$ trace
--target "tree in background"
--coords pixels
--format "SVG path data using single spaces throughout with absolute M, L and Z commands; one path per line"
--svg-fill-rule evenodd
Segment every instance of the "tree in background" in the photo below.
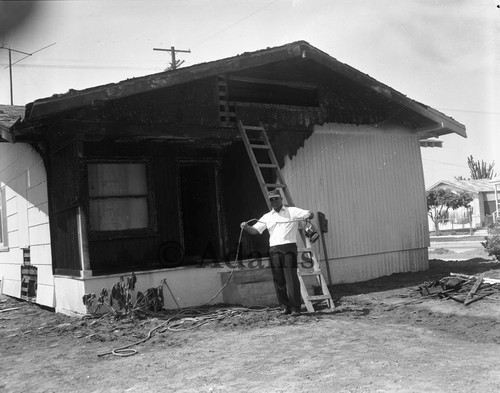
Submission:
M 434 224 L 437 236 L 439 236 L 439 221 L 446 218 L 449 209 L 457 209 L 461 207 L 469 208 L 471 203 L 474 199 L 473 195 L 465 191 L 459 192 L 455 192 L 450 189 L 435 189 L 427 192 L 427 204 L 428 214 Z
M 495 164 L 494 160 L 491 164 L 487 165 L 483 160 L 479 161 L 474 161 L 472 154 L 471 156 L 467 158 L 467 162 L 471 173 L 471 178 L 475 180 L 484 179 L 491 179 L 496 176 L 496 173 L 492 171 Z

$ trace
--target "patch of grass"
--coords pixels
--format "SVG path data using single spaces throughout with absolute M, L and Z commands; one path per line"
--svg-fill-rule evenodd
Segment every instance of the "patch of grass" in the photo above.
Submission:
M 433 251 L 431 252 L 434 254 L 446 254 L 453 253 L 455 252 L 446 248 L 437 248 Z
M 458 237 L 454 236 L 443 236 L 435 237 L 432 235 L 431 241 L 434 242 L 453 242 L 474 241 L 484 241 L 485 237 L 483 236 L 462 236 Z
M 458 229 L 448 230 L 440 230 L 439 232 L 439 236 L 448 236 L 465 235 L 469 235 L 471 234 L 471 230 L 468 228 L 456 228 Z M 432 236 L 436 236 L 436 232 L 434 231 L 430 231 L 430 235 Z M 476 229 L 472 229 L 472 236 L 474 235 Z

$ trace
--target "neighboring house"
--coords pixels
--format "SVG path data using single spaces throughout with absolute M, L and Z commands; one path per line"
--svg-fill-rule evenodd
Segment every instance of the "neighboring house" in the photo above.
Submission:
M 81 296 L 114 286 L 120 276 L 136 272 L 138 290 L 159 286 L 164 279 L 175 299 L 165 290 L 165 308 L 202 305 L 215 296 L 213 302 L 253 304 L 276 304 L 269 271 L 255 266 L 266 266 L 267 238 L 244 236 L 238 254 L 242 260 L 229 285 L 217 295 L 232 269 L 222 262 L 235 259 L 242 221 L 260 217 L 267 208 L 237 129 L 236 119 L 247 125 L 263 124 L 267 131 L 296 205 L 326 214 L 330 226 L 325 234 L 329 273 L 334 283 L 361 281 L 394 273 L 427 269 L 429 240 L 420 141 L 452 133 L 466 137 L 464 126 L 439 112 L 404 95 L 302 41 L 216 61 L 39 99 L 27 105 L 23 118 L 9 128 L 8 143 L 1 143 L 0 180 L 7 199 L 7 233 L 17 239 L 1 256 L 0 273 L 5 294 L 20 297 L 22 283 L 21 270 L 25 258 L 39 270 L 23 280 L 37 280 L 36 302 L 63 312 L 86 312 Z M 11 219 L 10 195 L 16 194 L 18 220 Z M 326 270 L 324 249 L 316 244 Z
M 26 108 L 19 106 L 0 105 L 0 254 L 0 289 L 2 293 L 35 301 L 40 304 L 54 307 L 54 281 L 52 273 L 52 264 L 48 209 L 47 186 L 45 168 L 41 156 L 29 143 L 6 143 L 13 141 L 10 129 L 24 114 Z M 31 260 L 35 261 L 36 265 L 31 265 Z
M 440 224 L 440 229 L 460 228 L 467 222 L 466 228 L 470 228 L 470 222 L 472 222 L 472 228 L 479 228 L 484 226 L 491 220 L 491 216 L 497 209 L 495 199 L 495 189 L 490 180 L 486 179 L 480 180 L 442 180 L 430 187 L 427 191 L 442 189 L 450 189 L 457 192 L 465 191 L 473 195 L 474 199 L 471 203 L 469 209 L 464 208 L 460 208 L 456 210 L 450 209 L 448 212 L 448 217 L 444 226 Z M 429 230 L 435 230 L 433 221 L 429 217 Z
M 499 219 L 500 215 L 500 176 L 491 180 L 490 182 L 494 188 L 495 202 L 494 208 L 494 212 L 492 214 L 493 220 L 495 221 Z

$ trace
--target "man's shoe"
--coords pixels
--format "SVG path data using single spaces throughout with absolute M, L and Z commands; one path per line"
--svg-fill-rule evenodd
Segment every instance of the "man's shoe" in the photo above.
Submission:
M 286 309 L 282 309 L 281 314 L 286 315 L 291 314 L 291 310 L 288 308 L 284 308 Z
M 302 314 L 298 311 L 292 311 L 291 314 L 291 316 L 299 316 Z

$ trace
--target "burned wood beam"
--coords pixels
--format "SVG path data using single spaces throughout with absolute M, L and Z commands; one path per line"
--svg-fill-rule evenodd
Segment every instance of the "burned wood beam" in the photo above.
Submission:
M 429 147 L 434 148 L 432 147 L 442 148 L 444 142 L 436 139 L 423 139 L 419 141 L 420 145 L 420 147 Z
M 14 127 L 12 131 L 12 138 L 13 138 L 12 142 L 41 142 L 44 138 L 44 128 L 40 127 L 27 127 L 18 129 Z
M 234 81 L 261 84 L 272 85 L 284 86 L 293 88 L 314 90 L 318 88 L 317 84 L 311 83 L 292 81 L 279 80 L 271 79 L 266 79 L 233 75 L 227 75 L 226 79 Z
M 107 138 L 118 139 L 135 139 L 139 140 L 150 139 L 179 139 L 194 140 L 213 139 L 231 141 L 235 141 L 239 139 L 239 135 L 236 130 L 227 128 L 205 128 L 195 125 L 176 124 L 168 125 L 163 124 L 159 125 L 141 125 L 121 124 L 93 121 L 63 120 L 60 124 L 58 134 L 62 135 L 66 134 L 77 135 L 83 140 L 88 139 L 94 141 Z

